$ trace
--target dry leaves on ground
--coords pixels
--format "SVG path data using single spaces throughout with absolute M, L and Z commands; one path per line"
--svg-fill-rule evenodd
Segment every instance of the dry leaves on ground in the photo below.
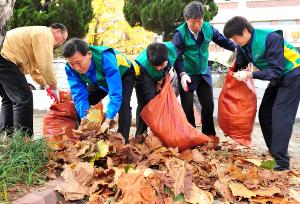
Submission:
M 263 159 L 255 153 L 230 143 L 223 143 L 220 151 L 210 150 L 204 146 L 181 152 L 177 149 L 163 147 L 158 138 L 153 135 L 149 135 L 131 139 L 129 144 L 125 144 L 121 135 L 117 133 L 103 134 L 98 132 L 102 118 L 95 117 L 103 107 L 95 107 L 97 111 L 92 109 L 87 119 L 78 130 L 74 132 L 74 138 L 70 141 L 67 137 L 59 136 L 59 145 L 53 147 L 55 151 L 52 156 L 53 161 L 49 165 L 52 177 L 54 168 L 63 170 L 61 174 L 64 180 L 63 184 L 57 187 L 58 191 L 68 200 L 80 200 L 88 195 L 90 204 L 99 203 L 167 203 L 182 202 L 207 204 L 214 203 L 215 198 L 226 202 L 237 203 L 247 201 L 251 203 L 299 203 L 299 197 L 300 175 L 295 172 L 277 172 L 260 167 Z

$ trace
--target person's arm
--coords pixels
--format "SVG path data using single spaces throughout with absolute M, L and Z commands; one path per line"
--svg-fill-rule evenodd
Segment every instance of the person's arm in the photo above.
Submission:
M 145 103 L 146 104 L 152 100 L 156 95 L 157 94 L 156 87 L 156 83 L 145 70 L 141 67 L 141 73 L 142 77 L 141 81 L 137 82 L 141 88 L 143 94 L 143 98 Z
M 82 81 L 82 80 L 78 74 L 70 67 L 67 64 L 65 68 L 65 69 L 67 77 L 71 92 L 75 107 L 78 114 L 80 118 L 84 118 L 86 115 L 86 111 L 90 109 L 90 105 L 88 101 L 88 92 L 86 83 Z
M 268 37 L 267 38 L 266 46 L 265 59 L 268 63 L 268 69 L 253 72 L 252 74 L 253 78 L 257 79 L 266 80 L 274 80 L 279 78 L 283 74 L 284 56 L 284 42 L 283 37 L 276 33 L 270 33 Z
M 184 46 L 182 37 L 180 33 L 181 32 L 175 32 L 173 36 L 172 42 L 175 46 L 176 48 L 177 56 L 176 60 L 174 64 L 174 67 L 179 77 L 182 72 L 185 72 L 183 62 L 183 56 L 182 58 Z
M 234 42 L 227 38 L 223 35 L 216 29 L 213 27 L 212 26 L 213 32 L 213 36 L 212 41 L 221 47 L 222 47 L 233 52 L 235 52 L 235 50 L 237 46 Z
M 49 38 L 48 40 L 48 35 L 38 34 L 40 35 L 34 35 L 32 38 L 32 46 L 33 52 L 38 68 L 39 72 L 42 76 L 42 77 L 45 81 L 45 83 L 53 88 L 56 88 L 57 82 L 57 81 L 53 64 L 53 43 Z M 42 78 L 37 76 L 36 76 L 35 78 Z
M 112 120 L 115 116 L 119 110 L 122 102 L 122 82 L 120 73 L 119 69 L 117 65 L 116 55 L 109 50 L 108 50 L 104 52 L 103 52 L 102 56 L 103 70 L 108 87 L 108 93 L 109 101 L 107 105 L 106 119 Z
M 36 70 L 33 70 L 31 74 L 30 74 L 33 80 L 43 87 L 45 87 L 46 83 L 43 77 L 40 73 L 38 69 L 34 69 Z
M 243 52 L 240 47 L 237 48 L 236 61 L 236 66 L 235 71 L 241 70 L 245 69 L 248 65 L 249 64 L 249 60 L 248 60 Z

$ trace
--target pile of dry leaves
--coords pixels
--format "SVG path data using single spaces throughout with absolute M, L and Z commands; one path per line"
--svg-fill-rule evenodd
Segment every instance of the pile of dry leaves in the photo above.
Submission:
M 78 130 L 74 131 L 74 137 L 70 138 L 65 135 L 60 135 L 49 139 L 50 146 L 54 149 L 52 160 L 48 165 L 50 178 L 61 176 L 65 181 L 56 189 L 62 194 L 66 200 L 76 200 L 87 199 L 89 204 L 104 203 L 121 203 L 125 204 L 144 203 L 195 203 L 208 204 L 213 203 L 217 199 L 224 202 L 238 203 L 243 200 L 252 203 L 300 203 L 300 175 L 295 172 L 276 172 L 261 167 L 261 158 L 248 150 L 237 148 L 228 143 L 223 143 L 220 151 L 209 150 L 204 146 L 182 152 L 172 148 L 165 148 L 161 143 L 158 138 L 153 135 L 131 139 L 130 144 L 125 145 L 122 137 L 119 133 L 104 134 L 98 132 L 99 124 L 102 120 L 102 107 L 94 107 L 83 122 Z M 56 175 L 59 169 L 61 169 L 60 175 Z

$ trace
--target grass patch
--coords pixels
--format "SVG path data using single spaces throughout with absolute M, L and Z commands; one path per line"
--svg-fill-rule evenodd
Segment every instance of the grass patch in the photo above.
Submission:
M 35 140 L 23 136 L 22 132 L 18 132 L 16 131 L 11 138 L 9 137 L 0 138 L 0 192 L 0 201 L 3 200 L 7 202 L 7 189 L 14 186 L 18 184 L 24 184 L 28 186 L 33 185 L 44 183 L 47 170 L 45 166 L 49 161 L 49 157 L 50 149 L 47 144 L 45 139 L 43 138 Z

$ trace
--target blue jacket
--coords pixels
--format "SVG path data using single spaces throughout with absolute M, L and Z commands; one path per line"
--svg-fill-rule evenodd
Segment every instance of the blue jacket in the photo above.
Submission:
M 85 75 L 93 84 L 91 85 L 98 86 L 102 90 L 108 93 L 109 101 L 107 107 L 106 118 L 113 119 L 119 110 L 122 102 L 122 82 L 120 72 L 118 68 L 115 54 L 109 51 L 104 51 L 102 56 L 103 60 L 103 70 L 108 87 L 109 88 L 98 85 L 96 78 L 96 66 L 94 61 L 92 58 L 91 64 L 88 70 Z M 71 90 L 73 100 L 78 114 L 79 114 L 80 118 L 84 118 L 86 115 L 86 111 L 90 109 L 90 105 L 88 99 L 89 94 L 87 89 L 87 85 L 80 77 L 77 72 L 67 65 L 65 68 L 69 85 Z

